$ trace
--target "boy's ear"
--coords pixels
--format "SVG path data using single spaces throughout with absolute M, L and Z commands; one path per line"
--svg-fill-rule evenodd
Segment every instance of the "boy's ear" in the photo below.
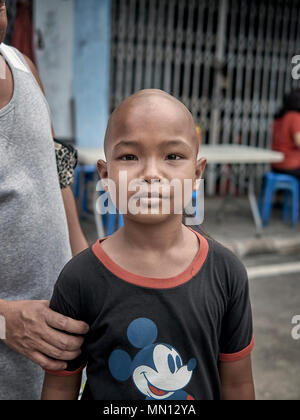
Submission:
M 198 181 L 201 179 L 202 179 L 203 174 L 207 164 L 207 160 L 204 158 L 202 158 L 196 162 L 195 180 L 195 184 L 194 185 L 196 189 L 198 184 L 197 181 Z
M 196 192 L 199 187 L 199 185 L 200 179 L 201 179 L 207 163 L 207 160 L 204 158 L 202 158 L 198 160 L 197 161 L 196 165 L 195 180 L 193 188 Z
M 99 161 L 98 159 L 97 166 L 98 172 L 101 179 L 104 179 L 108 177 L 107 164 L 107 163 L 100 159 Z
M 107 191 L 107 187 L 104 180 L 106 180 L 108 178 L 107 163 L 102 160 L 99 160 L 97 163 L 97 167 L 98 173 L 103 184 L 103 180 L 104 182 L 104 187 L 105 191 Z

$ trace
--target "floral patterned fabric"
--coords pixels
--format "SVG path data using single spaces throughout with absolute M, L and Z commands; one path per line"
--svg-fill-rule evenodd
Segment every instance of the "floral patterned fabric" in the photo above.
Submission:
M 74 172 L 77 165 L 78 158 L 77 157 L 77 151 L 71 146 L 54 139 L 56 156 L 57 166 L 57 170 L 58 172 L 60 185 L 61 189 L 65 188 L 69 186 L 73 183 L 74 179 Z

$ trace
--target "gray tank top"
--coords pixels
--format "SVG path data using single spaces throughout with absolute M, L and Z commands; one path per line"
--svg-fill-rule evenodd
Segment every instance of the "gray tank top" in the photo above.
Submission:
M 50 123 L 50 114 L 47 102 L 25 60 L 17 50 L 1 43 L 0 52 L 11 69 L 14 82 L 14 94 L 9 104 L 0 110 L 0 298 L 6 300 L 42 300 L 50 298 L 54 284 L 62 268 L 71 257 L 66 217 L 60 190 Z M 0 399 L 38 399 L 40 395 L 43 372 L 40 368 L 8 348 L 4 343 L 0 342 Z

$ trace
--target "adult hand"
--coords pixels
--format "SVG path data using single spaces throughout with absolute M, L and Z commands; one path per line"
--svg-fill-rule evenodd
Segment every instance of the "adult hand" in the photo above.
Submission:
M 23 355 L 44 369 L 51 370 L 64 370 L 67 366 L 65 361 L 72 360 L 81 353 L 80 349 L 85 338 L 81 336 L 88 332 L 89 328 L 86 323 L 69 318 L 50 310 L 48 301 L 19 301 L 15 302 L 1 301 L 1 315 L 4 316 L 6 325 L 6 338 L 3 342 L 17 352 Z M 63 333 L 66 332 L 72 334 L 80 335 L 79 337 Z

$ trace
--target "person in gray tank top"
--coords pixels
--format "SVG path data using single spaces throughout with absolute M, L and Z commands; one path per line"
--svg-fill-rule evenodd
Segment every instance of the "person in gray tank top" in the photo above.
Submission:
M 5 0 L 0 0 L 0 242 L 0 400 L 9 399 L 40 399 L 43 372 L 41 368 L 59 370 L 65 367 L 65 360 L 72 360 L 79 354 L 84 335 L 88 329 L 86 324 L 60 315 L 50 310 L 48 300 L 51 295 L 54 284 L 62 268 L 71 257 L 70 238 L 75 237 L 74 231 L 69 234 L 67 219 L 58 179 L 49 109 L 45 98 L 41 90 L 40 82 L 34 65 L 17 50 L 3 44 L 7 22 L 5 4 Z M 64 199 L 67 210 L 69 226 L 79 225 L 69 193 L 66 189 Z M 77 252 L 87 246 L 83 234 L 74 247 Z

